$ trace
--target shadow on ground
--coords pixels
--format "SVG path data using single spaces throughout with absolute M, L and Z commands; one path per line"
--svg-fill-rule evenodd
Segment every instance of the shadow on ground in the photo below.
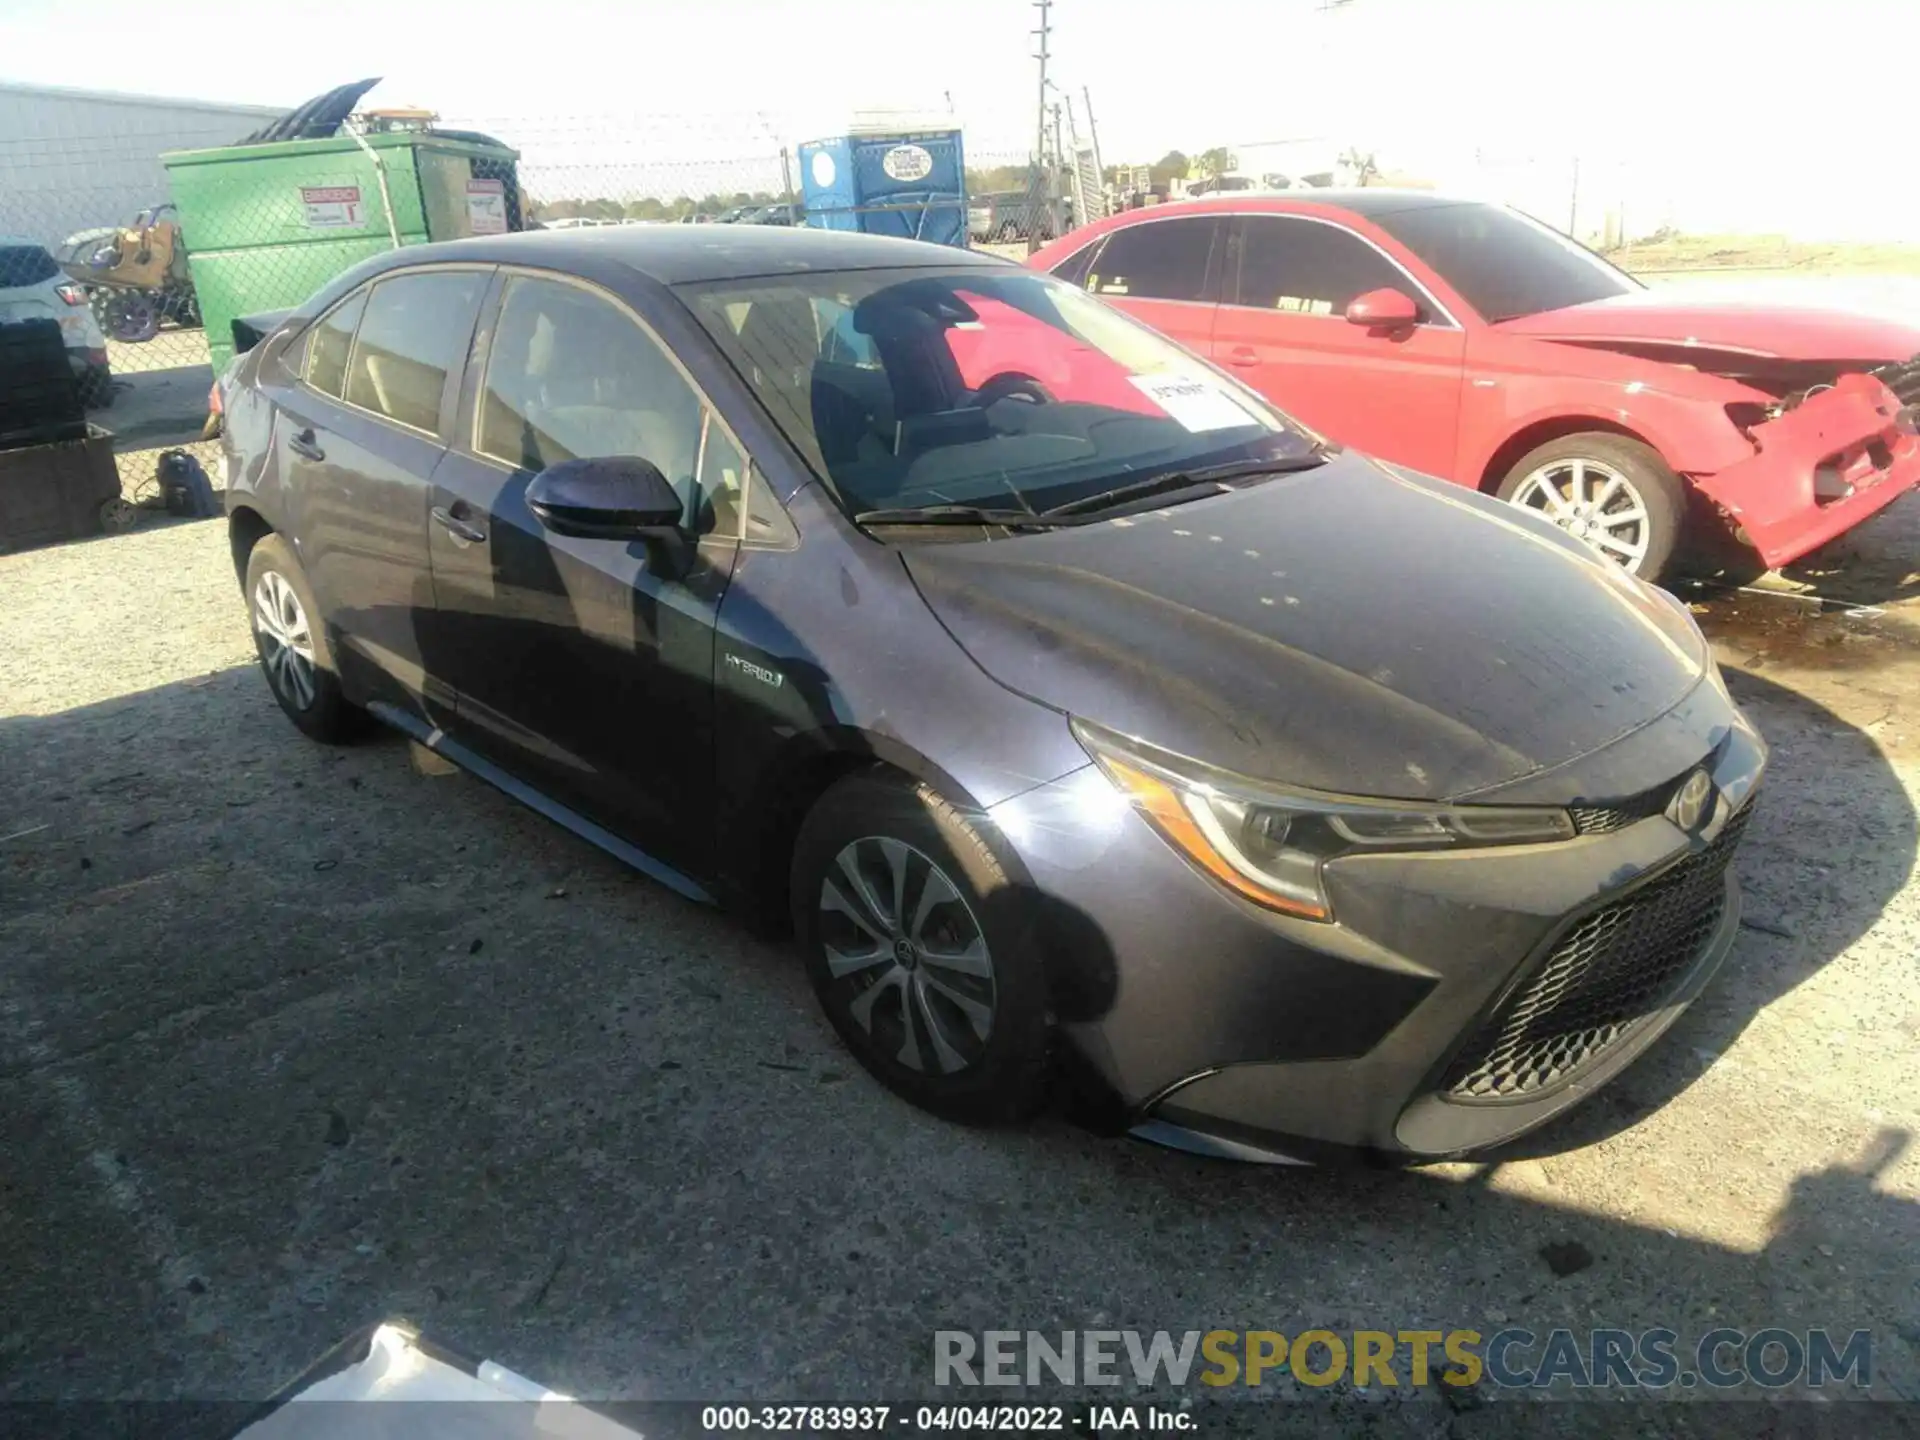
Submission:
M 849 1400 L 930 1395 L 934 1329 L 1440 1329 L 1672 1327 L 1686 1348 L 1714 1326 L 1875 1329 L 1874 1394 L 1920 1399 L 1913 1255 L 1920 1252 L 1920 1208 L 1887 1188 L 1905 1128 L 1798 1112 L 1763 1095 L 1724 1114 L 1688 1093 L 1748 1025 L 1864 934 L 1913 868 L 1914 812 L 1878 750 L 1852 726 L 1763 680 L 1737 683 L 1770 739 L 1782 734 L 1770 787 L 1740 863 L 1757 918 L 1708 997 L 1604 1099 L 1470 1174 L 1263 1170 L 1201 1161 L 1047 1122 L 1017 1133 L 952 1128 L 892 1100 L 838 1049 L 789 953 L 646 882 L 476 782 L 418 774 L 397 741 L 324 750 L 292 732 L 251 670 L 233 670 L 51 717 L 0 719 L 0 1154 L 0 1399 L 257 1397 L 367 1320 L 407 1315 L 445 1343 L 587 1396 Z M 1515 1423 L 1485 1387 L 1391 1402 L 1347 1392 L 1260 1422 L 1410 1435 L 1510 1433 Z M 1720 1193 L 1729 1215 L 1768 1211 L 1757 1247 L 1666 1227 L 1664 1210 Z M 1757 1433 L 1783 1411 L 1695 1409 L 1646 1421 L 1661 1433 Z M 1562 1178 L 1544 1191 L 1515 1194 L 1504 1177 L 1546 1156 Z M 1652 1154 L 1633 1121 L 1690 1105 Z M 1850 868 L 1845 887 L 1807 879 L 1838 854 Z M 1565 1421 L 1610 1434 L 1619 1415 Z

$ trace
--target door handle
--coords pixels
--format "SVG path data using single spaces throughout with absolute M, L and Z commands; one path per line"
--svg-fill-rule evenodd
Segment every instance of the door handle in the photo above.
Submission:
M 324 451 L 316 444 L 314 431 L 310 428 L 288 438 L 288 446 L 294 453 L 314 462 L 324 461 L 325 457 Z
M 1259 363 L 1259 355 L 1253 347 L 1243 345 L 1230 347 L 1225 357 L 1230 365 L 1243 368 L 1253 367 Z
M 430 517 L 458 540 L 469 543 L 486 541 L 487 533 L 485 529 L 457 516 L 445 507 L 433 507 Z

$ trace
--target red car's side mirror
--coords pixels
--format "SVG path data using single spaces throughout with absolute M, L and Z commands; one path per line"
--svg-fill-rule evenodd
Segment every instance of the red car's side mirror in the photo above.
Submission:
M 1414 300 L 1399 290 L 1384 287 L 1363 293 L 1352 300 L 1345 311 L 1346 319 L 1353 324 L 1379 329 L 1396 329 L 1409 327 L 1419 323 L 1419 310 Z

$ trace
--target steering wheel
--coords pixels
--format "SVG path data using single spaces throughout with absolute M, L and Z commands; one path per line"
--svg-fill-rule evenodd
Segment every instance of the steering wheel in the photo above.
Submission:
M 1000 401 L 1012 399 L 1032 404 L 1054 403 L 1054 397 L 1036 378 L 1020 372 L 1006 371 L 988 378 L 975 392 L 970 403 L 975 407 L 985 409 Z

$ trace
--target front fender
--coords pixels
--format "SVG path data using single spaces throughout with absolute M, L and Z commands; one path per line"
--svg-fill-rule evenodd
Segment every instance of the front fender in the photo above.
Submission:
M 1651 445 L 1674 472 L 1687 475 L 1711 474 L 1753 457 L 1755 448 L 1729 418 L 1722 405 L 1739 401 L 1768 403 L 1764 395 L 1733 384 L 1727 402 L 1714 402 L 1648 388 L 1594 381 L 1571 386 L 1561 379 L 1526 377 L 1507 382 L 1490 422 L 1467 438 L 1474 447 L 1463 458 L 1462 475 L 1483 476 L 1496 455 L 1514 436 L 1548 423 L 1565 430 L 1564 422 L 1585 420 L 1604 430 L 1625 429 Z
M 1604 429 L 1626 429 L 1652 446 L 1675 472 L 1690 475 L 1710 474 L 1753 457 L 1754 445 L 1726 414 L 1728 404 L 1769 405 L 1773 400 L 1765 393 L 1724 377 L 1605 351 L 1515 341 L 1507 337 L 1476 335 L 1468 356 L 1461 431 L 1460 478 L 1476 481 L 1517 435 L 1547 425 L 1566 434 L 1569 422 L 1589 421 Z

